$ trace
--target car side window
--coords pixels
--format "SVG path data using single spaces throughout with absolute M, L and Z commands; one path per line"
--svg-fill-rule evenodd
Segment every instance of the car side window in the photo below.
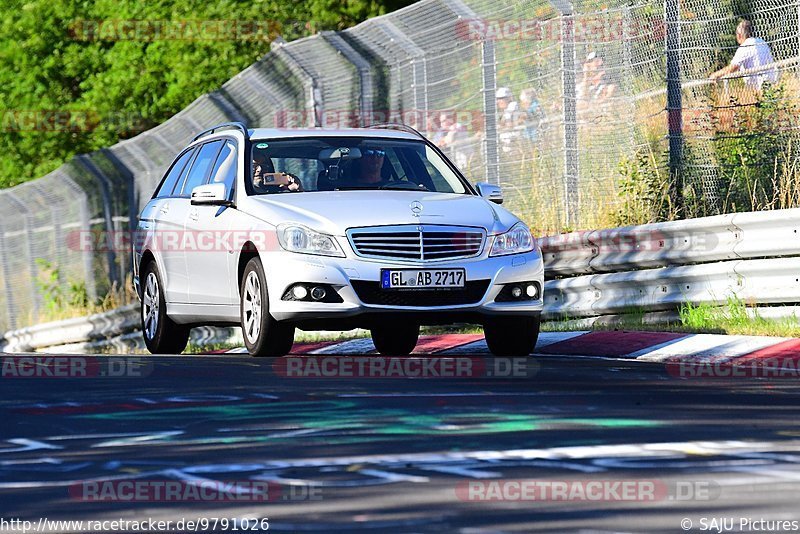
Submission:
M 173 190 L 179 179 L 183 176 L 183 172 L 195 150 L 188 150 L 177 159 L 167 174 L 154 196 L 154 198 L 164 198 L 172 195 Z
M 230 193 L 234 186 L 237 173 L 237 152 L 235 142 L 228 140 L 220 151 L 213 169 L 211 173 L 211 179 L 209 183 L 224 183 L 226 187 L 226 191 Z
M 183 184 L 181 191 L 180 196 L 188 197 L 194 187 L 204 184 L 209 174 L 218 153 L 223 143 L 222 139 L 202 145 Z

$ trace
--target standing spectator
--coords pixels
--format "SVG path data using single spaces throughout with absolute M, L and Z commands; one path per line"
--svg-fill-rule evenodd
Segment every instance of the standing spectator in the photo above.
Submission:
M 592 104 L 598 105 L 603 103 L 614 95 L 616 91 L 616 85 L 607 82 L 603 59 L 594 52 L 590 52 L 587 56 L 582 66 L 582 78 L 577 87 L 577 92 L 576 96 L 579 109 L 588 109 Z
M 508 130 L 514 128 L 514 120 L 519 107 L 518 103 L 514 100 L 514 96 L 509 87 L 499 87 L 496 92 L 496 103 L 498 119 L 498 128 Z
M 472 153 L 471 148 L 465 145 L 463 141 L 467 140 L 469 136 L 466 127 L 455 120 L 456 113 L 449 111 L 442 111 L 439 115 L 439 122 L 440 128 L 434 135 L 431 140 L 436 146 L 443 150 L 451 150 L 450 155 L 458 167 L 465 168 Z
M 754 30 L 752 22 L 748 20 L 740 20 L 736 30 L 736 39 L 739 46 L 729 65 L 711 74 L 710 79 L 717 80 L 727 75 L 733 74 L 741 70 L 757 69 L 774 63 L 775 61 L 769 46 L 763 39 L 753 36 Z M 778 71 L 773 67 L 743 76 L 745 83 L 750 88 L 760 91 L 764 82 L 776 83 L 778 76 Z
M 524 126 L 524 137 L 532 141 L 536 140 L 539 127 L 544 117 L 543 110 L 536 96 L 535 88 L 527 88 L 520 92 L 520 104 L 521 112 L 519 115 L 518 125 Z

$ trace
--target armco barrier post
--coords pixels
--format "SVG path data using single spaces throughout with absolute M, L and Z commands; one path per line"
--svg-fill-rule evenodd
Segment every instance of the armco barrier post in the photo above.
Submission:
M 681 56 L 680 0 L 665 0 L 664 7 L 664 16 L 666 31 L 666 66 L 667 88 L 667 111 L 669 146 L 669 162 L 670 184 L 669 195 L 676 212 L 679 217 L 683 215 L 683 149 L 684 141 L 682 127 Z

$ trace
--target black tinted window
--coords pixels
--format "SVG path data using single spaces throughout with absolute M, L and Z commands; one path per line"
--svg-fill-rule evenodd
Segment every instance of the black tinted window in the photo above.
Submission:
M 183 174 L 183 171 L 195 150 L 189 150 L 181 156 L 173 165 L 157 191 L 154 197 L 166 197 L 171 195 L 175 186 L 179 179 Z
M 226 141 L 218 156 L 211 174 L 211 179 L 209 183 L 224 183 L 228 192 L 233 188 L 235 181 L 237 169 L 237 153 L 235 144 L 231 141 Z
M 181 190 L 181 196 L 188 196 L 194 187 L 204 184 L 206 179 L 209 175 L 209 172 L 223 143 L 222 140 L 208 142 L 201 147 Z

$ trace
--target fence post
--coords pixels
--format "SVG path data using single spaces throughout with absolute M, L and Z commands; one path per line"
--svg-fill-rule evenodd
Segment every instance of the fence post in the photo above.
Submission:
M 76 156 L 75 161 L 95 178 L 99 182 L 103 208 L 103 216 L 106 229 L 106 245 L 107 249 L 106 253 L 109 272 L 109 281 L 112 286 L 115 284 L 120 288 L 120 274 L 117 267 L 116 251 L 114 245 L 114 235 L 115 229 L 113 221 L 113 213 L 109 179 L 103 173 L 86 154 Z
M 323 113 L 322 92 L 317 79 L 295 58 L 293 54 L 286 45 L 286 41 L 281 37 L 277 37 L 271 44 L 271 49 L 289 68 L 292 72 L 302 80 L 303 84 L 308 89 L 308 99 L 306 105 L 312 112 L 313 122 L 312 126 L 317 127 L 324 126 L 323 121 Z
M 575 229 L 578 223 L 579 197 L 579 159 L 577 109 L 577 92 L 575 75 L 576 63 L 574 20 L 574 14 L 571 2 L 564 0 L 551 0 L 551 3 L 560 13 L 562 48 L 562 80 L 563 102 L 564 138 L 564 174 L 565 186 L 564 191 L 565 223 L 568 228 Z
M 410 62 L 412 70 L 412 83 L 414 103 L 414 114 L 419 117 L 423 118 L 422 128 L 425 123 L 424 119 L 427 115 L 428 104 L 427 99 L 427 85 L 425 57 L 425 51 L 414 43 L 411 39 L 392 23 L 387 19 L 381 21 L 381 25 L 389 37 L 394 40 L 394 44 L 400 47 L 411 58 Z M 391 110 L 394 111 L 408 111 L 406 110 Z
M 373 84 L 371 67 L 370 63 L 337 33 L 332 31 L 326 31 L 321 33 L 322 37 L 335 49 L 345 57 L 357 70 L 359 77 L 359 117 L 357 125 L 363 127 L 372 124 L 373 90 Z
M 230 101 L 219 91 L 213 91 L 207 94 L 209 101 L 224 113 L 229 119 L 247 124 L 247 119 L 234 104 Z
M 495 42 L 490 38 L 485 38 L 481 43 L 483 90 L 483 103 L 484 125 L 484 150 L 486 158 L 486 182 L 500 185 L 497 118 L 496 101 L 496 87 L 497 89 Z
M 42 299 L 37 282 L 39 277 L 38 269 L 34 252 L 32 247 L 34 242 L 31 225 L 31 219 L 30 210 L 24 202 L 14 193 L 7 191 L 8 198 L 18 206 L 20 212 L 24 213 L 21 218 L 25 221 L 25 250 L 27 257 L 28 269 L 28 273 L 30 280 L 29 289 L 32 299 L 31 301 L 33 317 L 37 317 L 40 310 L 40 300 Z M 26 291 L 22 287 L 16 287 L 17 291 Z
M 669 152 L 669 194 L 674 210 L 679 217 L 683 215 L 683 155 L 684 141 L 682 127 L 681 61 L 681 51 L 680 0 L 665 0 L 664 9 L 664 15 L 666 34 L 666 67 L 667 89 L 667 109 Z
M 5 303 L 7 312 L 8 328 L 13 329 L 17 329 L 17 314 L 15 310 L 14 295 L 14 289 L 12 286 L 10 278 L 10 270 L 8 264 L 5 260 L 6 256 L 5 233 L 5 229 L 0 224 L 0 265 L 3 275 L 3 288 L 5 292 Z
M 634 78 L 632 65 L 633 61 L 632 41 L 633 37 L 632 32 L 633 21 L 632 8 L 628 6 L 624 8 L 622 24 L 623 54 L 623 73 L 620 84 L 626 96 L 633 95 L 635 91 L 633 82 Z M 630 149 L 634 149 L 636 145 L 636 120 L 635 105 L 631 99 L 626 102 L 633 107 L 630 117 L 632 119 L 628 127 L 628 141 Z

